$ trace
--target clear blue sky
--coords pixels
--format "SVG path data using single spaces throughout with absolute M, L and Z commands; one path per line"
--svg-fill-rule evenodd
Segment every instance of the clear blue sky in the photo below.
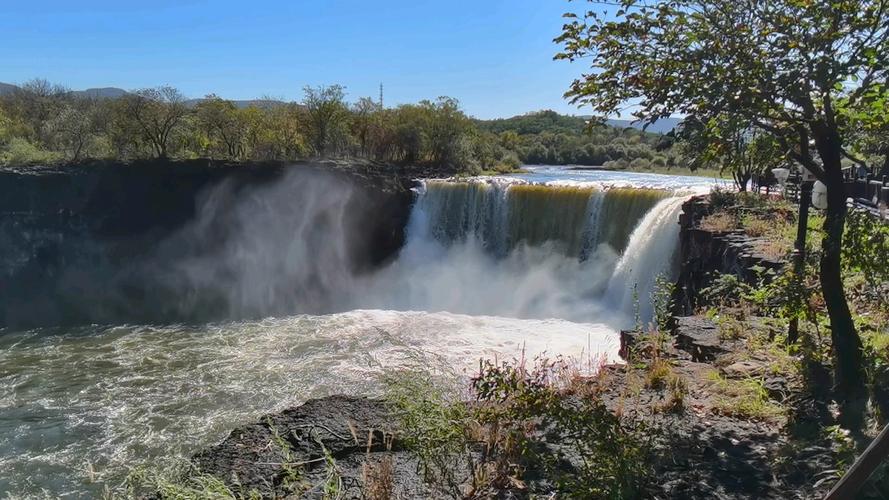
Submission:
M 445 95 L 458 98 L 468 113 L 481 118 L 504 117 L 545 108 L 573 114 L 586 113 L 565 102 L 562 95 L 572 80 L 585 69 L 582 64 L 551 60 L 559 48 L 551 40 L 560 33 L 563 11 L 586 5 L 559 0 L 351 0 L 155 1 L 0 0 L 0 82 L 19 83 L 38 76 L 77 89 L 110 85 L 127 89 L 169 84 L 179 88 L 189 97 L 199 97 L 212 92 L 230 99 L 248 99 L 269 95 L 298 101 L 303 86 L 336 83 L 346 85 L 350 100 L 364 95 L 377 96 L 379 83 L 384 83 L 387 106 Z

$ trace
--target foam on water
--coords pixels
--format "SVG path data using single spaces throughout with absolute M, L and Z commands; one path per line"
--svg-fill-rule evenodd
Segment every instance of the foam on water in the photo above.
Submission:
M 371 395 L 381 392 L 381 374 L 404 368 L 452 369 L 457 377 L 472 374 L 480 357 L 508 359 L 525 354 L 529 359 L 544 352 L 584 358 L 593 352 L 615 361 L 618 340 L 612 327 L 599 324 L 582 324 L 559 320 L 527 320 L 454 314 L 360 310 L 335 315 L 270 318 L 262 321 L 212 324 L 198 328 L 130 326 L 70 331 L 64 333 L 26 332 L 0 336 L 0 447 L 0 492 L 37 492 L 43 487 L 59 496 L 84 494 L 83 487 L 96 493 L 100 486 L 83 483 L 89 469 L 96 471 L 96 480 L 117 483 L 129 467 L 192 453 L 219 440 L 235 426 L 314 397 L 337 393 Z
M 176 273 L 248 310 L 277 311 L 292 303 L 315 301 L 339 314 L 295 316 L 193 326 L 116 326 L 0 333 L 0 491 L 30 495 L 45 489 L 54 497 L 97 496 L 103 482 L 115 487 L 129 468 L 189 455 L 221 439 L 230 429 L 270 412 L 328 394 L 379 394 L 382 374 L 395 369 L 423 368 L 449 372 L 458 379 L 473 372 L 480 358 L 533 357 L 541 353 L 587 359 L 598 356 L 616 361 L 619 329 L 632 325 L 634 287 L 644 309 L 656 276 L 674 271 L 670 258 L 676 247 L 678 210 L 687 195 L 710 188 L 712 181 L 645 174 L 621 174 L 532 167 L 530 175 L 430 183 L 419 192 L 409 225 L 407 243 L 396 260 L 373 274 L 356 276 L 344 271 L 345 239 L 339 216 L 349 205 L 349 192 L 324 194 L 326 183 L 294 202 L 293 185 L 272 186 L 256 196 L 225 197 L 225 192 L 208 194 L 195 222 L 167 245 L 180 245 L 216 226 L 230 228 L 225 247 L 180 264 Z M 226 210 L 218 210 L 213 201 L 225 200 Z M 280 248 L 288 250 L 281 266 Z M 236 215 L 220 220 L 221 211 Z M 310 293 L 320 286 L 326 294 Z

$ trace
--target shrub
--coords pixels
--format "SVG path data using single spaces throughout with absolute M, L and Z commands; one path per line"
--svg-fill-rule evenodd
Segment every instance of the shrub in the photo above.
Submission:
M 860 210 L 853 210 L 848 214 L 846 230 L 843 239 L 843 264 L 847 271 L 863 273 L 866 285 L 872 290 L 873 294 L 882 305 L 889 304 L 889 299 L 884 284 L 889 282 L 889 263 L 886 258 L 889 253 L 889 225 Z
M 703 218 L 700 223 L 700 228 L 712 232 L 727 232 L 735 230 L 738 224 L 737 218 L 733 215 L 728 213 L 716 213 Z
M 411 371 L 401 373 L 387 380 L 386 399 L 392 403 L 401 426 L 401 438 L 405 446 L 417 454 L 425 480 L 443 485 L 452 491 L 459 491 L 459 479 L 455 475 L 456 466 L 467 456 L 469 446 L 471 425 L 469 412 L 465 404 L 456 398 L 454 392 L 435 379 L 429 373 Z
M 598 395 L 576 390 L 576 366 L 560 361 L 539 360 L 530 370 L 522 361 L 497 365 L 490 362 L 482 363 L 479 375 L 472 379 L 471 392 L 474 401 L 468 404 L 455 401 L 454 393 L 443 389 L 426 374 L 411 373 L 390 384 L 388 394 L 402 423 L 403 443 L 420 457 L 422 467 L 430 473 L 426 479 L 449 490 L 452 495 L 465 498 L 496 496 L 503 492 L 528 489 L 526 481 L 532 477 L 547 489 L 555 488 L 561 498 L 637 498 L 649 476 L 648 447 L 641 424 L 622 420 L 610 412 Z M 460 485 L 459 470 L 468 470 L 470 484 Z
M 0 151 L 0 165 L 8 165 L 12 166 L 29 165 L 53 163 L 60 159 L 59 155 L 55 153 L 43 150 L 33 144 L 22 138 L 14 137 L 8 143 L 4 151 Z
M 710 204 L 714 211 L 719 212 L 736 206 L 738 199 L 738 192 L 732 189 L 728 189 L 718 186 L 711 190 L 710 197 Z
M 762 237 L 774 232 L 775 230 L 775 221 L 760 217 L 754 216 L 751 214 L 745 214 L 741 219 L 741 225 L 747 235 L 754 237 Z
M 708 287 L 701 290 L 700 296 L 703 304 L 717 306 L 735 306 L 739 304 L 743 297 L 750 293 L 751 287 L 734 274 L 718 273 L 711 281 Z
M 520 481 L 525 470 L 532 470 L 553 483 L 564 498 L 637 498 L 648 477 L 647 447 L 644 443 L 642 428 L 637 424 L 621 420 L 607 409 L 601 399 L 596 397 L 577 399 L 564 397 L 553 383 L 561 369 L 561 364 L 539 361 L 531 371 L 520 365 L 486 363 L 478 377 L 473 379 L 472 387 L 480 406 L 477 411 L 478 421 L 492 431 L 488 444 L 489 451 L 502 465 L 495 477 L 513 477 Z M 559 447 L 544 445 L 544 435 L 559 437 Z
M 676 283 L 671 281 L 666 275 L 662 274 L 655 279 L 655 286 L 652 292 L 651 300 L 654 312 L 655 327 L 660 331 L 667 331 L 669 327 L 674 307 L 674 294 L 676 287 Z
M 157 498 L 163 500 L 204 500 L 208 499 L 223 500 L 233 500 L 240 498 L 217 477 L 200 473 L 189 463 L 183 462 L 175 468 L 165 472 L 143 468 L 133 470 L 126 479 L 124 485 L 127 498 Z M 247 498 L 258 498 L 258 494 L 251 494 Z

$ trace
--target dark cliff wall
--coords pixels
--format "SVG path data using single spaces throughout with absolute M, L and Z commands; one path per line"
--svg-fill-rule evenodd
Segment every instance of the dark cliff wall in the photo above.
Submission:
M 708 196 L 696 196 L 684 203 L 680 217 L 680 271 L 674 298 L 677 315 L 693 315 L 700 302 L 700 292 L 709 285 L 715 274 L 733 274 L 753 285 L 758 278 L 754 268 L 759 267 L 776 270 L 780 269 L 785 263 L 756 253 L 753 248 L 753 240 L 740 231 L 726 232 L 713 232 L 698 227 L 702 218 L 711 213 L 711 209 Z
M 327 296 L 337 294 L 346 281 L 333 282 L 325 276 L 331 269 L 345 275 L 359 275 L 390 260 L 402 246 L 412 198 L 410 183 L 393 170 L 382 165 L 313 163 L 294 164 L 230 165 L 197 161 L 172 163 L 102 164 L 0 171 L 0 327 L 15 328 L 96 323 L 201 321 L 298 312 L 320 312 L 334 307 Z M 261 284 L 246 283 L 251 273 L 272 276 Z M 321 232 L 337 233 L 330 241 Z

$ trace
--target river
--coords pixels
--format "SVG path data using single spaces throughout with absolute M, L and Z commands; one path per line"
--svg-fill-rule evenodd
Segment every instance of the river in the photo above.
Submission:
M 601 360 L 617 361 L 618 329 L 632 325 L 634 314 L 651 317 L 647 300 L 657 276 L 673 272 L 681 202 L 691 194 L 708 191 L 716 182 L 705 178 L 532 167 L 524 174 L 460 181 L 428 181 L 418 190 L 405 245 L 396 261 L 369 275 L 335 277 L 347 290 L 333 314 L 272 317 L 260 320 L 190 325 L 109 325 L 0 332 L 0 493 L 77 498 L 116 488 L 134 467 L 165 464 L 219 441 L 234 427 L 311 398 L 334 394 L 379 394 L 382 375 L 399 369 L 418 368 L 435 370 L 458 378 L 470 375 L 481 357 L 507 359 L 520 356 L 563 355 L 593 366 Z M 294 264 L 319 270 L 338 269 L 329 256 L 300 256 Z M 250 258 L 251 244 L 238 247 L 238 259 Z M 301 235 L 297 226 L 292 234 L 296 241 Z

